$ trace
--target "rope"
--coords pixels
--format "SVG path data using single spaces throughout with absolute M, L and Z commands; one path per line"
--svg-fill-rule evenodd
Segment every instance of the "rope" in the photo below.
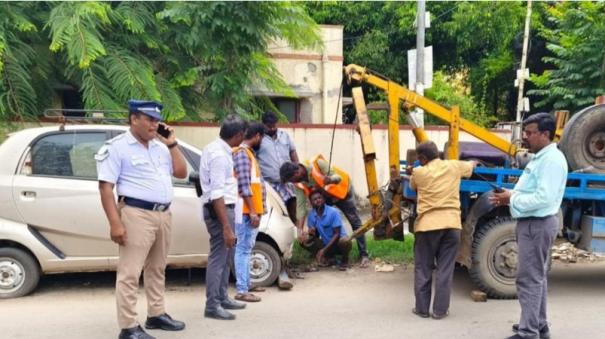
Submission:
M 335 116 L 334 123 L 332 132 L 332 136 L 330 149 L 329 158 L 328 171 L 328 175 L 330 175 L 331 169 L 331 161 L 332 157 L 334 140 L 335 134 L 335 130 L 337 122 L 340 105 L 344 83 L 344 76 L 340 87 L 339 94 Z

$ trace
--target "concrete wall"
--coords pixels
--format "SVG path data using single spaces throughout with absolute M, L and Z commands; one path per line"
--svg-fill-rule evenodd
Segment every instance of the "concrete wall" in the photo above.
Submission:
M 300 125 L 292 124 L 278 127 L 290 134 L 294 139 L 300 159 L 305 160 L 319 153 L 323 154 L 327 160 L 329 156 L 332 137 L 334 133 L 334 144 L 331 163 L 350 173 L 357 195 L 364 196 L 368 194 L 359 135 L 353 126 L 347 125 L 339 125 L 334 131 L 330 125 Z M 377 154 L 376 166 L 378 174 L 378 182 L 382 185 L 387 183 L 389 177 L 388 164 L 388 137 L 386 128 L 382 126 L 373 127 L 372 132 Z M 219 128 L 215 126 L 182 126 L 175 126 L 178 137 L 186 142 L 201 148 L 208 143 L 218 137 Z M 410 128 L 402 125 L 399 132 L 400 142 L 400 158 L 405 159 L 407 150 L 415 148 L 415 140 Z M 441 150 L 448 139 L 448 130 L 444 127 L 430 127 L 426 128 L 429 138 L 435 142 Z M 461 131 L 459 141 L 478 141 L 477 139 Z M 510 133 L 505 131 L 494 131 L 504 139 L 510 140 Z
M 286 83 L 293 89 L 300 101 L 300 123 L 334 123 L 342 78 L 343 56 L 342 40 L 343 36 L 343 26 L 331 25 L 320 25 L 321 37 L 324 42 L 324 51 L 302 50 L 297 50 L 290 48 L 285 41 L 277 41 L 269 45 L 268 49 L 272 57 L 276 67 L 282 75 Z M 280 96 L 276 93 L 264 93 L 270 96 Z M 342 122 L 339 115 L 338 122 Z

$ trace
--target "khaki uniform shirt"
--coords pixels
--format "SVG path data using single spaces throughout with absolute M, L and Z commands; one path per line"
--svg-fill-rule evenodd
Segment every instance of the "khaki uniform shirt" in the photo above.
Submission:
M 465 161 L 434 159 L 424 166 L 420 167 L 414 169 L 410 182 L 411 187 L 417 192 L 417 212 L 418 216 L 415 222 L 414 228 L 416 232 L 422 232 L 453 228 L 454 229 L 461 229 L 461 222 L 459 193 L 461 177 L 468 177 L 472 175 L 473 167 L 473 163 Z

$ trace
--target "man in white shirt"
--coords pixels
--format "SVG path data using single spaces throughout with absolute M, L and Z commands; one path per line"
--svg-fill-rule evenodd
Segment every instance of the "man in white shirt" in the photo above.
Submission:
M 204 221 L 210 236 L 210 251 L 206 273 L 206 296 L 205 317 L 223 320 L 235 320 L 235 315 L 225 310 L 243 309 L 246 304 L 239 303 L 229 298 L 227 293 L 230 270 L 229 263 L 234 254 L 235 236 L 234 232 L 235 218 L 235 207 L 238 192 L 237 181 L 234 175 L 232 148 L 241 144 L 247 125 L 239 116 L 231 114 L 227 116 L 222 123 L 218 139 L 208 145 L 203 149 L 200 161 L 199 176 L 203 194 L 201 198 Z

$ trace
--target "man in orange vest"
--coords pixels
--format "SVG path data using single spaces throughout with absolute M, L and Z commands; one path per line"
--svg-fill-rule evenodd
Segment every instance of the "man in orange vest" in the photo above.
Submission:
M 244 140 L 240 146 L 233 149 L 233 155 L 234 171 L 237 178 L 239 199 L 243 200 L 243 214 L 240 221 L 236 215 L 235 231 L 237 240 L 234 258 L 237 294 L 234 299 L 247 302 L 259 302 L 261 298 L 251 293 L 252 290 L 260 292 L 264 290 L 260 286 L 253 287 L 250 282 L 250 267 L 249 267 L 251 251 L 255 243 L 261 216 L 266 209 L 266 193 L 260 167 L 253 151 L 260 145 L 264 132 L 264 125 L 260 123 L 251 123 L 246 131 Z
M 353 231 L 359 228 L 362 224 L 354 204 L 354 198 L 353 187 L 346 172 L 334 166 L 330 166 L 322 155 L 317 155 L 310 161 L 305 164 L 289 162 L 284 163 L 280 169 L 280 175 L 282 182 L 290 182 L 295 183 L 297 199 L 297 227 L 302 235 L 300 241 L 304 241 L 305 236 L 302 232 L 306 216 L 308 213 L 307 203 L 309 195 L 312 190 L 319 189 L 325 192 L 327 205 L 334 205 L 341 210 L 351 225 Z M 365 236 L 362 235 L 356 238 L 361 258 L 360 267 L 364 268 L 369 265 L 369 260 L 365 242 Z

